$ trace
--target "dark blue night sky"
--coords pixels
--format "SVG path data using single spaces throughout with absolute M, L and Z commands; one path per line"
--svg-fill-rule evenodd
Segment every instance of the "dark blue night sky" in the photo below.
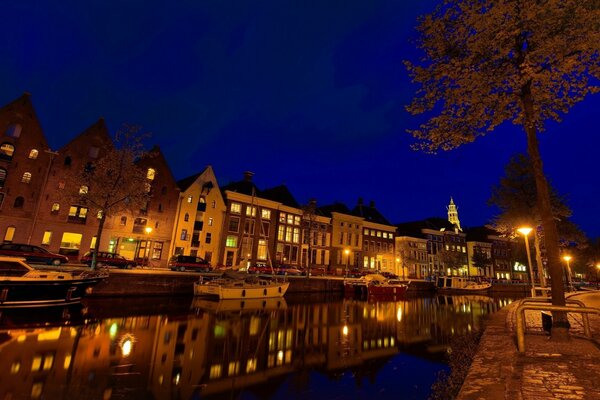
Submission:
M 411 221 L 431 216 L 443 216 L 451 195 L 458 204 L 462 226 L 484 225 L 495 211 L 486 205 L 491 185 L 497 183 L 511 155 L 525 151 L 525 134 L 517 127 L 505 126 L 488 136 L 455 151 L 434 156 L 409 150 L 413 139 L 405 132 L 420 122 L 403 110 L 415 91 L 401 62 L 418 57 L 410 41 L 415 36 L 416 16 L 432 10 L 437 1 L 224 1 L 75 1 L 45 2 L 23 0 L 3 3 L 0 42 L 0 104 L 4 104 L 29 91 L 52 149 L 57 149 L 102 116 L 113 131 L 124 122 L 142 124 L 165 153 L 178 180 L 212 164 L 221 185 L 241 178 L 243 170 L 252 170 L 261 189 L 285 183 L 302 204 L 314 196 L 321 205 L 339 200 L 353 207 L 358 197 L 375 201 L 377 206 L 391 222 Z M 559 125 L 553 124 L 540 138 L 546 173 L 558 191 L 569 196 L 574 221 L 591 236 L 600 236 L 598 153 L 600 142 L 596 112 L 600 107 L 600 95 L 577 105 Z

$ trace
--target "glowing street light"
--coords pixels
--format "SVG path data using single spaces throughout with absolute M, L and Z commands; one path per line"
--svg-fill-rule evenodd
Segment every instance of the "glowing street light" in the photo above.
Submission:
M 562 257 L 566 261 L 567 267 L 567 281 L 569 290 L 571 289 L 572 285 L 571 273 L 570 264 L 570 260 L 573 258 L 569 255 L 566 255 Z
M 145 257 L 144 255 L 143 261 L 146 261 L 142 263 L 146 266 L 149 262 L 150 248 L 150 243 L 148 239 L 146 241 Z M 149 237 L 153 230 L 151 227 L 147 226 L 144 230 L 148 237 Z
M 348 271 L 349 259 L 350 251 L 349 249 L 345 249 L 344 252 L 346 256 L 346 267 L 345 276 L 348 277 Z
M 529 245 L 528 235 L 532 230 L 532 228 L 528 227 L 523 227 L 516 230 L 520 233 L 523 234 L 525 242 L 528 262 L 530 274 L 531 284 L 531 293 L 532 297 L 536 297 L 534 277 L 532 265 L 530 252 Z

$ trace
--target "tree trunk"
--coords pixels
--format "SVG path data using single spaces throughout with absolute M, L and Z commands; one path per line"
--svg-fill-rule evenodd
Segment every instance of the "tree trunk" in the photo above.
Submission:
M 537 232 L 537 227 L 536 229 L 533 236 L 534 236 L 535 257 L 537 266 L 538 266 L 538 273 L 540 274 L 540 278 L 541 284 L 543 287 L 547 287 L 547 283 L 546 281 L 543 262 L 541 256 L 541 251 L 540 238 Z
M 536 186 L 538 207 L 545 239 L 545 245 L 548 261 L 548 268 L 551 279 L 552 299 L 552 304 L 558 306 L 565 306 L 565 300 L 562 269 L 560 261 L 559 242 L 558 232 L 552 212 L 550 196 L 547 181 L 545 177 L 537 139 L 537 122 L 534 116 L 533 101 L 530 81 L 523 86 L 521 97 L 524 111 L 524 127 L 526 132 L 528 153 L 532 163 Z M 553 312 L 554 319 L 552 329 L 552 338 L 562 339 L 568 335 L 568 324 L 565 312 Z
M 97 232 L 93 255 L 92 257 L 91 268 L 93 271 L 96 267 L 97 259 L 97 255 L 99 251 L 101 237 L 105 220 L 106 217 L 104 212 L 102 212 L 102 217 L 100 218 Z

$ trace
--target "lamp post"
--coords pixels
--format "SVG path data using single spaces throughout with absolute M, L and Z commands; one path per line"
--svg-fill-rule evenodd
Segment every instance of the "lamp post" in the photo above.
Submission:
M 147 265 L 149 262 L 150 248 L 150 244 L 149 237 L 153 229 L 150 227 L 146 227 L 145 230 L 146 235 L 147 233 L 146 247 L 145 252 L 145 256 L 142 264 L 147 266 Z
M 597 289 L 600 289 L 599 273 L 600 269 L 600 263 L 599 261 L 596 265 L 596 279 Z
M 531 259 L 529 244 L 528 235 L 532 230 L 532 228 L 527 227 L 523 227 L 518 229 L 519 233 L 523 234 L 525 240 L 526 250 L 529 268 L 530 273 L 531 285 L 531 293 L 532 297 L 536 297 L 535 287 L 534 276 Z
M 567 267 L 567 279 L 568 289 L 571 290 L 572 285 L 571 280 L 571 276 L 570 261 L 572 258 L 570 255 L 566 255 L 562 258 L 566 261 Z
M 396 258 L 396 262 L 398 267 L 402 268 L 402 276 L 404 280 L 404 271 L 401 265 L 400 264 L 400 258 Z
M 344 252 L 346 256 L 346 263 L 345 276 L 347 279 L 348 275 L 349 257 L 350 251 L 349 249 L 345 249 Z

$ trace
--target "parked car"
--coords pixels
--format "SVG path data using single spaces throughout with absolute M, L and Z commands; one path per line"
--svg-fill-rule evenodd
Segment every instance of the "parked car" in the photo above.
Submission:
M 266 263 L 262 262 L 258 262 L 248 267 L 247 273 L 251 274 L 271 274 L 275 271 Z
M 96 260 L 96 267 L 108 266 L 112 266 L 117 267 L 123 269 L 130 269 L 135 267 L 138 265 L 135 261 L 126 259 L 126 258 L 118 254 L 109 252 L 98 252 Z M 93 250 L 85 253 L 81 259 L 81 263 L 86 264 L 90 266 L 92 262 Z
M 301 270 L 292 266 L 284 264 L 274 267 L 274 273 L 278 275 L 286 275 L 299 276 L 304 274 L 305 273 Z
M 310 267 L 310 272 L 311 276 L 322 276 L 326 275 L 328 271 L 326 266 L 319 266 L 315 265 Z M 308 272 L 308 268 L 304 268 L 304 273 L 307 274 Z
M 25 258 L 27 262 L 35 264 L 36 263 L 40 263 L 57 266 L 63 263 L 67 263 L 68 259 L 66 256 L 50 252 L 46 249 L 41 247 L 31 245 L 14 243 L 4 243 L 0 245 L 0 255 Z
M 399 279 L 399 276 L 395 274 L 388 271 L 380 271 L 379 274 L 389 279 Z
M 172 271 L 185 271 L 210 272 L 212 269 L 210 263 L 199 257 L 194 256 L 174 255 L 169 261 L 168 265 Z

